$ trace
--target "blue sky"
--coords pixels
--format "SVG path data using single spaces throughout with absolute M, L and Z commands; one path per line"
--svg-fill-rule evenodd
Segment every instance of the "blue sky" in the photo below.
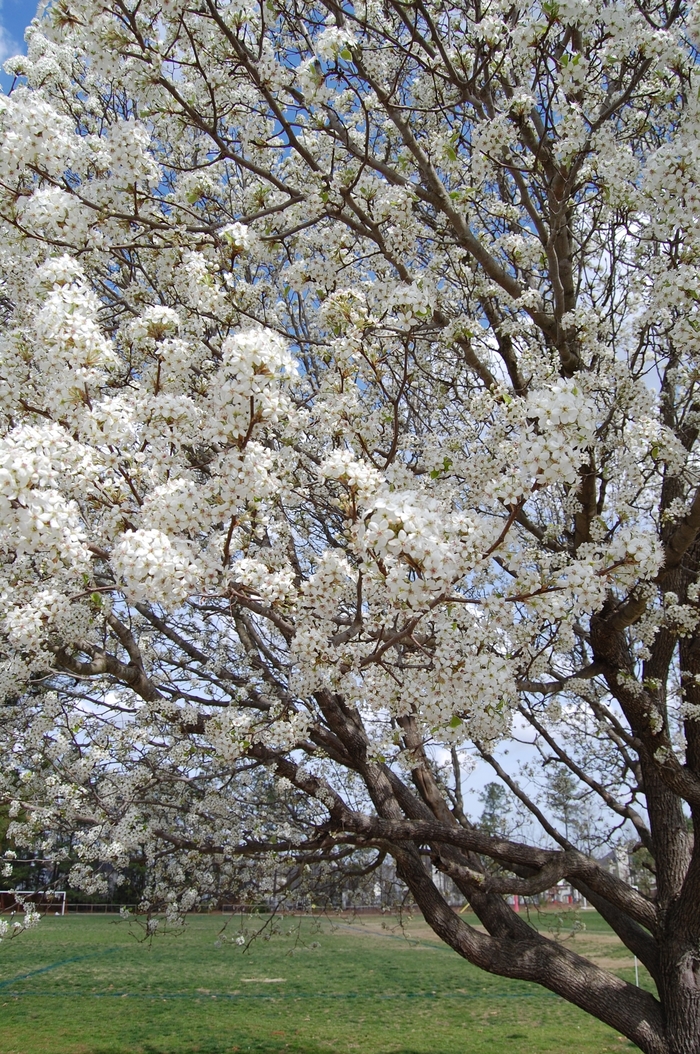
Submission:
M 12 55 L 24 50 L 24 30 L 36 13 L 37 7 L 37 0 L 0 0 L 0 64 Z M 10 80 L 2 73 L 0 80 L 5 91 L 9 88 Z

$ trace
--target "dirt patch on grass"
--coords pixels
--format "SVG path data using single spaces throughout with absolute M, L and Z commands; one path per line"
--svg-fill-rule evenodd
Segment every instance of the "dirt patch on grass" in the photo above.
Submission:
M 359 916 L 355 919 L 333 920 L 332 926 L 344 935 L 371 938 L 384 938 L 399 944 L 403 943 L 407 950 L 422 951 L 431 951 L 433 947 L 447 947 L 422 919 L 410 919 L 402 924 L 393 916 Z M 584 931 L 573 934 L 567 932 L 565 926 L 556 939 L 578 954 L 587 958 L 601 968 L 613 971 L 633 968 L 634 959 L 622 942 L 615 934 Z M 543 936 L 552 939 L 556 935 L 546 928 L 547 916 L 539 916 L 538 927 Z M 476 924 L 475 929 L 485 932 L 482 926 Z

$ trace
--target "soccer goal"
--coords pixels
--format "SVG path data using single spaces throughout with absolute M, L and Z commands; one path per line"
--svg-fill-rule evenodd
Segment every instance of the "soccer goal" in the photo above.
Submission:
M 16 890 L 0 890 L 0 914 L 5 914 L 23 910 L 23 903 L 29 903 L 42 914 L 56 914 L 65 915 L 66 909 L 66 890 L 46 890 L 40 891 Z

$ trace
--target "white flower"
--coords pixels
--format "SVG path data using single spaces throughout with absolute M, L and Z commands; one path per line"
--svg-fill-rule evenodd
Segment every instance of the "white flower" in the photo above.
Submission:
M 330 26 L 324 28 L 314 41 L 314 49 L 319 58 L 327 60 L 334 60 L 344 50 L 355 43 L 355 37 L 347 27 L 341 28 Z
M 253 243 L 253 237 L 247 225 L 237 222 L 225 225 L 219 232 L 222 239 L 233 248 L 236 252 L 243 252 L 249 249 Z
M 199 577 L 195 563 L 186 544 L 178 540 L 172 539 L 162 531 L 154 529 L 144 529 L 134 531 L 128 530 L 122 536 L 112 553 L 112 566 L 132 600 L 150 600 L 168 607 L 178 606 L 196 589 Z

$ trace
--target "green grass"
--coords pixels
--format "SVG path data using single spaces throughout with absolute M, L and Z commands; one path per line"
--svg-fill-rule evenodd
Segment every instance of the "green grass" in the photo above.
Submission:
M 258 939 L 245 954 L 235 943 L 216 943 L 222 918 L 192 917 L 183 935 L 159 937 L 150 944 L 136 942 L 127 924 L 106 916 L 45 917 L 38 929 L 0 947 L 0 1054 L 232 1054 L 238 1052 L 317 1054 L 357 1051 L 367 1054 L 591 1054 L 631 1049 L 615 1032 L 536 986 L 494 978 L 470 966 L 433 938 L 422 922 L 409 925 L 409 941 L 397 930 L 382 930 L 378 920 L 332 926 L 327 922 L 282 920 L 283 933 L 268 941 Z M 610 932 L 601 920 L 587 913 L 587 940 Z M 629 956 L 619 948 L 620 973 L 630 979 Z M 228 932 L 237 933 L 238 920 L 232 921 Z

